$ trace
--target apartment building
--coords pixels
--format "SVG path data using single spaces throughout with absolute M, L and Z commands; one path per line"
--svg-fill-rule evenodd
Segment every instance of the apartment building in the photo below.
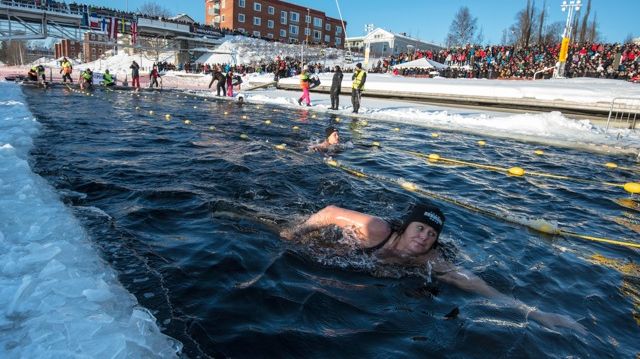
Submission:
M 55 44 L 55 58 L 57 59 L 62 57 L 66 57 L 72 59 L 78 59 L 82 51 L 82 43 L 80 42 L 67 39 L 63 39 L 59 43 Z
M 342 22 L 338 19 L 329 17 L 322 11 L 308 8 L 287 2 L 276 0 L 205 0 L 205 18 L 206 24 L 226 29 L 238 30 L 246 34 L 275 40 L 287 43 L 299 43 L 320 44 L 331 47 L 344 48 L 345 36 Z

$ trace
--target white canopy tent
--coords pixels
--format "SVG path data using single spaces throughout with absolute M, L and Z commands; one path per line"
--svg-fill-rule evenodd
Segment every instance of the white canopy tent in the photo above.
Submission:
M 399 69 L 416 68 L 433 69 L 440 70 L 448 68 L 448 66 L 429 59 L 423 57 L 419 59 L 403 63 L 393 66 L 395 68 Z

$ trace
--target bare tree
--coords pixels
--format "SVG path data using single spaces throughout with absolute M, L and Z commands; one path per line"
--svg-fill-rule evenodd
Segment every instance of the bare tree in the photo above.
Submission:
M 461 46 L 472 42 L 477 28 L 477 18 L 472 16 L 467 6 L 462 6 L 455 15 L 450 27 L 446 40 L 447 46 Z
M 541 43 L 545 45 L 558 44 L 561 40 L 561 35 L 563 31 L 564 27 L 564 22 L 555 22 L 545 26 L 543 33 L 542 41 Z
M 543 37 L 544 24 L 547 15 L 546 10 L 547 5 L 546 0 L 544 2 L 538 18 L 538 30 L 537 43 L 541 45 Z
M 579 43 L 585 43 L 588 29 L 588 22 L 590 14 L 591 8 L 591 0 L 588 0 L 585 12 L 582 21 L 580 28 L 579 34 L 576 34 Z
M 594 16 L 588 29 L 586 33 L 586 36 L 585 41 L 592 43 L 598 41 L 599 35 L 597 19 L 597 13 L 594 13 Z
M 137 11 L 142 14 L 154 17 L 160 17 L 167 18 L 172 16 L 172 12 L 153 1 L 149 1 L 144 3 L 139 7 Z
M 8 65 L 21 65 L 24 63 L 24 59 L 26 59 L 26 45 L 24 41 L 17 41 L 2 41 L 0 44 L 0 61 L 1 61 Z
M 479 31 L 478 32 L 474 42 L 478 45 L 482 45 L 484 42 L 484 34 L 483 27 L 480 27 Z
M 531 41 L 532 30 L 534 27 L 536 21 L 535 12 L 535 1 L 532 5 L 531 0 L 527 0 L 527 4 L 525 8 L 516 14 L 516 23 L 511 26 L 511 31 L 514 38 L 512 39 L 515 44 L 524 47 L 528 47 Z
M 634 37 L 632 33 L 628 33 L 625 38 L 623 42 L 623 44 L 629 44 L 634 42 Z

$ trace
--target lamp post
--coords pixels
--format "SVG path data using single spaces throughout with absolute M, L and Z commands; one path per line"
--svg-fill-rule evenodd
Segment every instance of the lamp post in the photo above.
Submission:
M 575 13 L 579 11 L 582 4 L 580 0 L 571 0 L 568 2 L 564 0 L 561 6 L 563 12 L 567 11 L 567 18 L 563 35 L 560 51 L 558 57 L 558 61 L 555 68 L 553 78 L 564 78 L 566 61 L 567 60 L 569 43 L 570 43 L 570 38 L 572 34 L 572 28 L 573 20 Z

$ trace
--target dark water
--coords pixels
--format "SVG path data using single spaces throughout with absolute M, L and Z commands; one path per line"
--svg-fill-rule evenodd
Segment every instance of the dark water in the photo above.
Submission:
M 620 218 L 637 221 L 640 213 L 617 204 L 631 198 L 619 188 L 529 177 L 515 178 L 474 168 L 431 165 L 396 149 L 413 150 L 476 162 L 509 166 L 519 164 L 528 169 L 621 183 L 632 181 L 633 174 L 600 170 L 598 164 L 613 160 L 622 166 L 636 166 L 631 158 L 596 155 L 575 150 L 544 148 L 548 156 L 534 157 L 531 152 L 540 146 L 514 141 L 492 139 L 489 146 L 477 147 L 478 137 L 450 131 L 433 140 L 430 129 L 402 124 L 400 132 L 391 131 L 395 124 L 369 121 L 368 126 L 345 118 L 338 124 L 331 115 L 309 113 L 303 110 L 208 100 L 166 92 L 137 97 L 128 92 L 96 92 L 92 97 L 57 89 L 46 91 L 24 88 L 31 110 L 43 126 L 31 156 L 32 168 L 51 183 L 84 224 L 100 253 L 119 272 L 121 281 L 145 307 L 152 309 L 165 333 L 183 342 L 188 357 L 396 357 L 634 357 L 640 350 L 638 308 L 638 274 L 621 273 L 620 265 L 638 263 L 638 251 L 579 240 L 548 236 L 446 203 L 439 203 L 448 217 L 442 241 L 456 252 L 456 261 L 502 292 L 543 310 L 565 314 L 579 321 L 590 333 L 584 336 L 568 330 L 552 331 L 526 320 L 516 310 L 493 304 L 481 297 L 441 283 L 426 284 L 424 277 L 394 267 L 393 275 L 382 275 L 361 257 L 317 253 L 300 244 L 283 242 L 272 228 L 299 220 L 331 203 L 389 218 L 399 217 L 418 196 L 392 184 L 359 179 L 325 165 L 318 153 L 305 157 L 269 148 L 279 142 L 301 151 L 331 123 L 340 127 L 342 138 L 356 144 L 376 141 L 393 145 L 382 149 L 357 146 L 333 156 L 343 163 L 367 172 L 412 181 L 434 192 L 487 209 L 559 221 L 561 227 L 581 233 L 612 238 L 638 239 L 638 233 L 615 222 Z M 607 266 L 593 260 L 594 254 L 610 259 Z M 444 316 L 456 307 L 461 313 L 453 320 Z M 251 141 L 241 140 L 239 133 L 249 134 Z

